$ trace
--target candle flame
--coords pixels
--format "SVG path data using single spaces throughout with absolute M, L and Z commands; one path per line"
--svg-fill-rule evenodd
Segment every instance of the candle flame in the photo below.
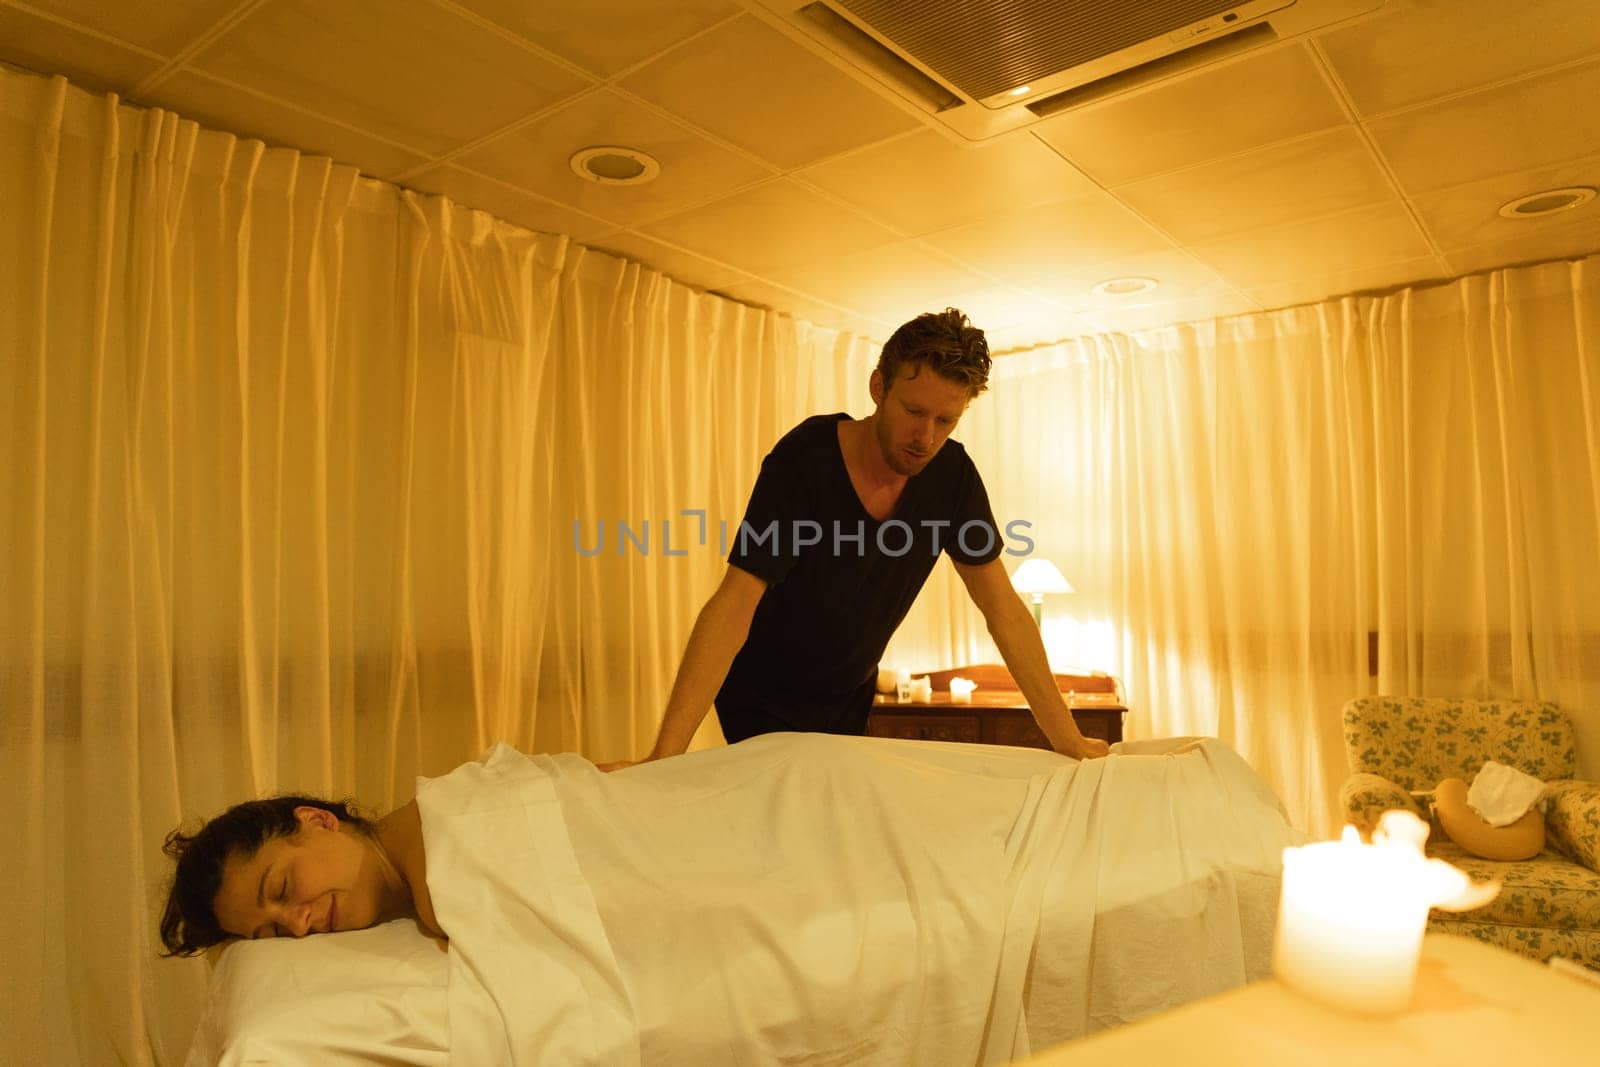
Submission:
M 1426 857 L 1425 845 L 1430 829 L 1428 824 L 1411 812 L 1397 809 L 1385 812 L 1379 819 L 1370 845 L 1364 844 L 1356 827 L 1346 824 L 1337 843 L 1285 849 L 1285 862 L 1291 862 L 1291 854 L 1330 848 L 1350 851 L 1339 862 L 1345 874 L 1367 882 L 1383 882 L 1383 888 L 1397 897 L 1419 901 L 1426 907 L 1461 912 L 1484 906 L 1499 894 L 1501 881 L 1474 882 L 1467 873 L 1444 861 Z

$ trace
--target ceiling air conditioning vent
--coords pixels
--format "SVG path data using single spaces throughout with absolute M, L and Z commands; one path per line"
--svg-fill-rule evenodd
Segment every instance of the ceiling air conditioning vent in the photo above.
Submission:
M 1028 100 L 1024 106 L 1041 117 L 1059 113 L 1191 70 L 1278 40 L 1277 35 L 1269 24 L 1260 22 L 1220 37 L 1207 38 L 1204 42 L 1055 94 Z
M 884 92 L 911 103 L 963 138 L 976 141 L 1031 124 L 1042 117 L 1130 91 L 1269 43 L 1307 33 L 1379 8 L 1383 0 L 990 0 L 744 0 L 749 6 L 789 26 L 821 53 L 861 73 Z
M 813 25 L 816 31 L 866 68 L 873 70 L 931 111 L 936 112 L 963 105 L 964 100 L 822 2 L 811 2 L 799 10 L 799 14 Z

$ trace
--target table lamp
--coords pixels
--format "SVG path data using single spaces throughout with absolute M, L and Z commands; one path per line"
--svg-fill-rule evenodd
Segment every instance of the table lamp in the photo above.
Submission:
M 1034 617 L 1037 625 L 1042 627 L 1042 607 L 1044 594 L 1073 593 L 1073 588 L 1059 570 L 1048 560 L 1033 558 L 1024 561 L 1011 576 L 1012 586 L 1020 593 L 1031 596 Z

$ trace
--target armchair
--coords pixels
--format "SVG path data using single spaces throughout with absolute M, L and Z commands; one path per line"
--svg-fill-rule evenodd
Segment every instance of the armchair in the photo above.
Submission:
M 1554 703 L 1371 697 L 1350 701 L 1342 711 L 1349 776 L 1340 793 L 1346 820 L 1367 835 L 1382 812 L 1394 807 L 1410 810 L 1433 824 L 1426 851 L 1482 879 L 1500 879 L 1504 887 L 1496 901 L 1468 914 L 1432 913 L 1428 929 L 1468 935 L 1540 961 L 1558 954 L 1600 969 L 1600 783 L 1573 781 L 1576 765 L 1574 733 L 1566 716 Z M 1489 861 L 1469 854 L 1451 841 L 1415 793 L 1429 793 L 1446 777 L 1469 780 L 1492 758 L 1547 782 L 1546 847 L 1536 858 L 1516 862 Z

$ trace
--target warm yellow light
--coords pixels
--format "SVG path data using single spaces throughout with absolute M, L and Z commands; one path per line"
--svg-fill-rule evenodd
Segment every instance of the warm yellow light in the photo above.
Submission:
M 1031 91 L 1031 87 L 1027 85 L 1023 85 L 1009 91 L 1009 95 L 1013 97 L 1020 97 L 1025 95 Z
M 1042 613 L 1043 597 L 1047 594 L 1070 593 L 1074 591 L 1070 584 L 1057 568 L 1047 560 L 1034 558 L 1025 560 L 1011 576 L 1012 586 L 1019 592 L 1030 597 L 1036 626 L 1043 628 Z
M 1486 904 L 1499 890 L 1498 882 L 1475 886 L 1464 873 L 1439 860 L 1428 860 L 1421 849 L 1429 828 L 1410 812 L 1385 812 L 1371 846 L 1362 844 L 1352 827 L 1347 827 L 1341 840 L 1285 849 L 1281 898 L 1273 962 L 1274 974 L 1287 985 L 1326 1004 L 1365 1014 L 1388 1014 L 1402 1010 L 1410 1001 L 1426 918 L 1432 906 L 1461 910 Z
M 1014 588 L 1020 593 L 1031 595 L 1071 593 L 1074 589 L 1058 568 L 1048 560 L 1033 558 L 1024 561 L 1013 574 L 1011 580 Z

